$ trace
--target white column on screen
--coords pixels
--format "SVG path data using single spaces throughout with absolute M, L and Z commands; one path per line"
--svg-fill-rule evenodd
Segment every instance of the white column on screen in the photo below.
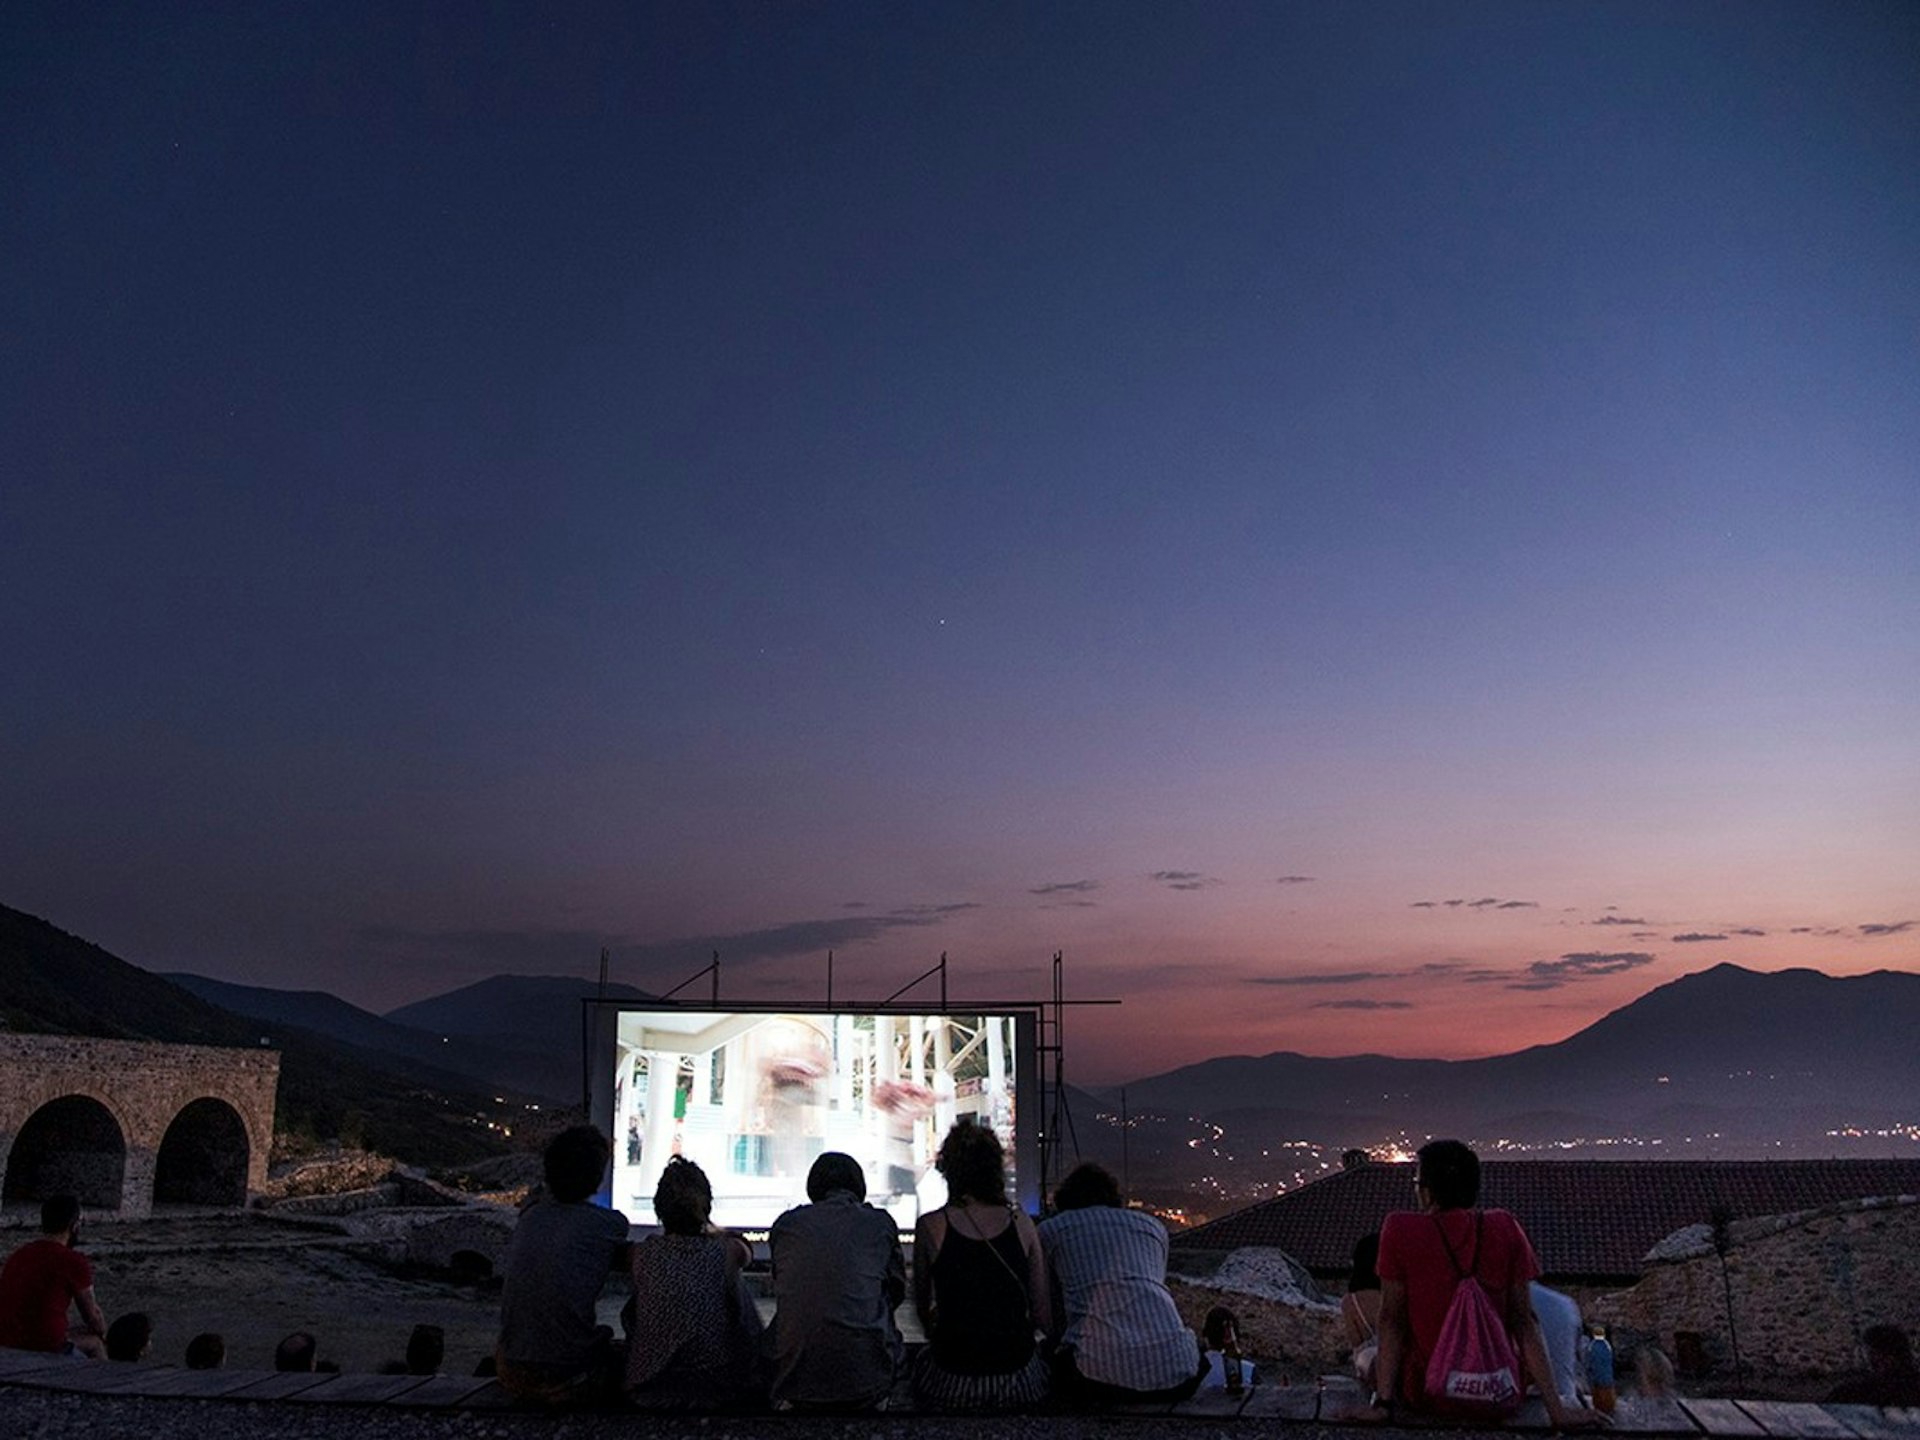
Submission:
M 834 1018 L 834 1056 L 831 1093 L 833 1106 L 843 1112 L 851 1111 L 853 1101 L 853 1080 L 857 1054 L 852 1016 L 842 1014 Z
M 647 1057 L 649 1070 L 644 1137 L 643 1162 L 647 1173 L 641 1180 L 641 1191 L 650 1194 L 671 1153 L 675 1085 L 680 1057 L 677 1053 L 649 1051 Z
M 990 1100 L 999 1096 L 1005 1084 L 1006 1074 L 1006 1051 L 1003 1021 L 998 1017 L 988 1017 L 985 1021 L 988 1031 L 986 1040 L 987 1058 L 987 1085 Z

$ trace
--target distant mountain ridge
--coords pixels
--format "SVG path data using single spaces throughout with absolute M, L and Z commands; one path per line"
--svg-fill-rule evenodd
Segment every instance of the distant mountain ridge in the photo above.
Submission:
M 1674 1104 L 1742 1109 L 1853 1106 L 1864 1114 L 1910 1108 L 1920 1086 L 1920 975 L 1895 970 L 1840 978 L 1804 968 L 1767 974 L 1724 963 L 1665 984 L 1560 1042 L 1475 1061 L 1410 1060 L 1376 1055 L 1322 1058 L 1290 1053 L 1215 1058 L 1127 1084 L 1131 1104 L 1200 1112 L 1248 1106 L 1258 1098 L 1297 1110 L 1331 1113 L 1361 1109 L 1390 1115 L 1410 1128 L 1455 1128 L 1505 1115 L 1560 1112 L 1625 1121 Z
M 281 1052 L 276 1128 L 324 1139 L 345 1137 L 420 1163 L 456 1163 L 501 1153 L 509 1147 L 474 1117 L 493 1107 L 490 1097 L 476 1094 L 471 1079 L 340 1041 L 296 1024 L 272 1023 L 234 1013 L 30 914 L 0 905 L 0 1017 L 15 1031 L 252 1048 L 266 1041 Z
M 595 982 L 568 977 L 497 977 L 378 1016 L 325 992 L 274 990 L 183 973 L 165 977 L 212 1004 L 266 1023 L 294 1025 L 373 1052 L 448 1071 L 491 1088 L 504 1088 L 562 1104 L 578 1103 L 581 1092 L 581 998 L 597 993 Z M 650 998 L 645 992 L 609 983 L 609 998 L 636 1002 Z

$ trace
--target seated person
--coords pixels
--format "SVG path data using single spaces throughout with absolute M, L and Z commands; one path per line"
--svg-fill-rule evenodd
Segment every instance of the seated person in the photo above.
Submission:
M 225 1348 L 223 1337 L 216 1333 L 204 1332 L 195 1336 L 189 1341 L 184 1358 L 185 1369 L 194 1370 L 220 1369 L 224 1364 Z
M 116 1318 L 109 1327 L 105 1339 L 106 1356 L 110 1361 L 135 1362 L 145 1358 L 150 1349 L 153 1331 L 152 1317 L 143 1312 L 130 1312 Z
M 1063 1395 L 1082 1403 L 1176 1401 L 1190 1397 L 1198 1387 L 1204 1370 L 1202 1351 L 1181 1317 L 1165 1282 L 1169 1242 L 1165 1226 L 1153 1216 L 1126 1208 L 1114 1176 L 1099 1165 L 1087 1161 L 1068 1174 L 1055 1192 L 1055 1214 L 1041 1223 L 1037 1231 L 1051 1283 L 1055 1384 Z
M 769 1237 L 776 1310 L 768 1336 L 772 1367 L 770 1394 L 777 1407 L 864 1409 L 885 1405 L 902 1353 L 902 1339 L 893 1317 L 906 1292 L 904 1257 L 891 1216 L 865 1203 L 866 1181 L 860 1164 L 848 1154 L 826 1151 L 812 1164 L 807 1181 L 809 1204 L 789 1209 L 774 1221 Z
M 1583 1341 L 1583 1326 L 1579 1305 L 1569 1296 L 1535 1281 L 1528 1286 L 1530 1303 L 1552 1371 L 1555 1391 L 1568 1406 L 1581 1406 L 1585 1370 L 1580 1354 Z
M 1254 1377 L 1254 1365 L 1241 1354 L 1238 1336 L 1238 1317 L 1230 1308 L 1216 1305 L 1208 1311 L 1199 1333 L 1200 1344 L 1205 1356 L 1206 1370 L 1200 1381 L 1200 1390 L 1223 1390 L 1227 1388 L 1228 1350 L 1234 1351 L 1238 1357 L 1232 1361 L 1239 1366 L 1241 1386 L 1252 1385 Z
M 80 1226 L 80 1204 L 73 1195 L 47 1197 L 42 1206 L 39 1237 L 16 1249 L 0 1268 L 0 1347 L 103 1359 L 108 1325 L 94 1297 L 92 1263 L 75 1248 Z M 69 1305 L 79 1311 L 80 1322 L 69 1326 Z
M 742 1273 L 751 1256 L 746 1243 L 711 1225 L 712 1188 L 701 1166 L 675 1155 L 660 1176 L 653 1203 L 663 1231 L 632 1246 L 630 1268 L 634 1292 L 627 1313 L 628 1355 L 625 1376 L 629 1400 L 645 1409 L 711 1409 L 747 1407 L 763 1395 L 758 1354 L 763 1327 Z
M 585 1125 L 565 1129 L 548 1144 L 543 1155 L 544 1193 L 529 1203 L 518 1218 L 505 1258 L 501 1327 L 495 1354 L 501 1387 L 512 1399 L 557 1404 L 584 1392 L 607 1390 L 619 1370 L 611 1328 L 596 1324 L 596 1304 L 611 1271 L 625 1261 L 629 1222 L 622 1212 L 591 1203 L 612 1158 L 610 1142 L 595 1126 Z
M 1656 1399 L 1671 1399 L 1675 1394 L 1675 1375 L 1673 1362 L 1657 1344 L 1647 1344 L 1638 1348 L 1632 1358 L 1636 1393 L 1643 1398 Z
M 275 1371 L 308 1373 L 316 1371 L 317 1342 L 311 1332 L 297 1331 L 283 1338 L 276 1347 L 274 1365 Z
M 1867 1375 L 1842 1383 L 1828 1397 L 1829 1403 L 1849 1403 L 1888 1407 L 1920 1407 L 1920 1371 L 1916 1367 L 1911 1345 L 1907 1333 L 1895 1324 L 1876 1324 L 1862 1333 L 1862 1344 L 1867 1362 Z
M 445 1354 L 445 1336 L 443 1327 L 431 1324 L 418 1324 L 412 1330 L 406 1347 L 404 1373 L 417 1376 L 430 1376 L 439 1373 Z
M 1438 1140 L 1418 1151 L 1416 1192 L 1424 1211 L 1389 1215 L 1382 1229 L 1377 1262 L 1382 1288 L 1380 1335 L 1374 1403 L 1365 1419 L 1390 1419 L 1397 1404 L 1441 1409 L 1426 1392 L 1427 1370 L 1460 1278 L 1470 1273 L 1487 1293 L 1525 1373 L 1539 1388 L 1555 1428 L 1587 1427 L 1600 1422 L 1594 1412 L 1562 1401 L 1532 1308 L 1529 1284 L 1540 1271 L 1530 1243 L 1516 1220 L 1506 1210 L 1476 1210 L 1480 1180 L 1479 1157 L 1460 1141 Z
M 958 1121 L 943 1140 L 934 1165 L 949 1189 L 946 1205 L 922 1214 L 916 1227 L 912 1286 L 916 1310 L 929 1341 L 914 1364 L 912 1380 L 917 1403 L 928 1410 L 987 1412 L 1032 1406 L 1047 1398 L 1049 1369 L 1035 1342 L 1035 1329 L 1050 1329 L 1050 1306 L 1044 1258 L 1030 1219 L 1007 1200 L 1004 1149 L 991 1127 L 968 1119 Z
M 1374 1361 L 1377 1354 L 1381 1291 L 1376 1267 L 1380 1234 L 1375 1230 L 1357 1240 L 1352 1252 L 1347 1292 L 1341 1302 L 1342 1321 L 1354 1371 L 1362 1384 L 1372 1388 L 1374 1384 Z

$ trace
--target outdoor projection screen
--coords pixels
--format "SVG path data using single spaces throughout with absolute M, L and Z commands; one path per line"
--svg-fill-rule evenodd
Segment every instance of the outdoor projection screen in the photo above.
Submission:
M 656 1225 L 651 1197 L 666 1159 L 677 1153 L 700 1164 L 714 1188 L 714 1223 L 737 1230 L 764 1230 L 783 1210 L 806 1201 L 805 1178 L 814 1159 L 827 1149 L 856 1157 L 865 1171 L 869 1202 L 888 1211 L 902 1230 L 910 1230 L 920 1212 L 944 1204 L 946 1187 L 932 1165 L 940 1140 L 957 1118 L 969 1117 L 992 1126 L 1007 1149 L 1011 1197 L 1033 1212 L 1039 1197 L 1034 1013 L 1009 1007 L 990 1012 L 927 1013 L 805 1010 L 633 1009 L 598 1006 L 590 1073 L 593 1118 L 613 1138 L 614 1158 L 606 1200 L 639 1226 Z

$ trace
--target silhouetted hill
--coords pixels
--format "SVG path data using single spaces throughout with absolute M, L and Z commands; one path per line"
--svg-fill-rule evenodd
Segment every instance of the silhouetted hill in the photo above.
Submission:
M 1373 1056 L 1318 1058 L 1287 1052 L 1211 1060 L 1127 1084 L 1132 1105 L 1204 1116 L 1245 1108 L 1256 1095 L 1336 1123 L 1343 1116 L 1372 1112 L 1415 1134 L 1447 1130 L 1491 1136 L 1504 1116 L 1536 1131 L 1550 1111 L 1594 1136 L 1652 1124 L 1761 1137 L 1790 1121 L 1805 1126 L 1878 1119 L 1910 1123 L 1920 1079 L 1920 974 L 1886 971 L 1842 978 L 1804 969 L 1764 974 L 1725 964 L 1669 982 L 1560 1042 L 1483 1060 L 1444 1062 Z
M 323 1139 L 354 1138 L 386 1153 L 425 1164 L 455 1163 L 501 1153 L 510 1147 L 485 1127 L 496 1107 L 490 1098 L 473 1093 L 469 1082 L 441 1071 L 376 1056 L 291 1025 L 270 1026 L 229 1012 L 36 917 L 0 905 L 0 1014 L 14 1031 L 240 1047 L 256 1047 L 266 1038 L 282 1055 L 275 1124 L 282 1131 Z
M 494 1090 L 504 1089 L 561 1104 L 578 1104 L 581 1088 L 578 1040 L 563 1052 L 526 1043 L 519 1038 L 476 1040 L 465 1036 L 429 1032 L 385 1019 L 325 992 L 280 990 L 248 986 L 187 974 L 171 974 L 164 977 L 205 1000 L 230 1011 L 271 1024 L 292 1025 L 374 1053 L 432 1067 Z
M 389 1011 L 386 1020 L 441 1036 L 456 1037 L 563 1055 L 578 1074 L 582 1029 L 582 1001 L 599 993 L 596 982 L 576 977 L 498 975 L 482 981 Z M 605 992 L 609 1000 L 646 1001 L 656 997 L 627 985 L 609 983 Z

